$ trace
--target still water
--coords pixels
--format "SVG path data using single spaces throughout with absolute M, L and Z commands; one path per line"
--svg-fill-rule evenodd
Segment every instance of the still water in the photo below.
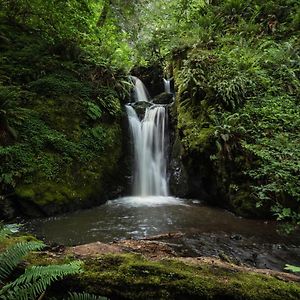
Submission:
M 225 210 L 209 207 L 196 200 L 190 200 L 167 197 L 152 196 L 150 197 L 128 197 L 110 201 L 105 204 L 93 209 L 79 211 L 54 217 L 32 220 L 25 225 L 25 229 L 50 242 L 68 245 L 74 245 L 98 241 L 105 242 L 111 242 L 115 240 L 134 238 L 143 238 L 155 235 L 179 231 L 185 233 L 216 233 L 221 232 L 229 234 L 240 234 L 246 237 L 254 237 L 259 240 L 273 243 L 282 242 L 289 243 L 289 240 L 294 243 L 300 243 L 295 237 L 291 237 L 287 238 L 279 235 L 276 230 L 275 222 L 243 219 Z

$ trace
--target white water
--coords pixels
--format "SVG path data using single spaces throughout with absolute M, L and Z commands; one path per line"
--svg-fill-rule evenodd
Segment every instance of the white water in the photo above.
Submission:
M 108 206 L 123 207 L 130 208 L 139 207 L 143 207 L 147 206 L 149 207 L 153 207 L 176 206 L 174 205 L 181 206 L 190 206 L 190 204 L 189 204 L 183 200 L 178 198 L 161 196 L 148 196 L 144 197 L 138 196 L 131 196 L 129 197 L 125 197 L 114 200 L 108 201 L 106 205 Z
M 165 146 L 167 141 L 166 137 L 167 125 L 167 109 L 163 106 L 156 106 L 154 105 L 146 109 L 144 119 L 140 120 L 136 112 L 132 106 L 128 105 L 126 107 L 130 128 L 132 134 L 134 149 L 134 196 L 168 196 L 167 173 L 167 163 Z
M 164 89 L 166 93 L 171 93 L 171 81 L 168 79 L 164 79 Z
M 131 76 L 131 78 L 134 84 L 134 92 L 135 102 L 145 101 L 148 102 L 150 101 L 150 97 L 148 92 L 145 86 L 142 81 L 138 78 L 134 76 Z

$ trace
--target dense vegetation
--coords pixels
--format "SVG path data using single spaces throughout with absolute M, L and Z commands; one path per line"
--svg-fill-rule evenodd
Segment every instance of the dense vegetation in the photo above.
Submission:
M 177 94 L 178 133 L 183 147 L 182 152 L 188 170 L 198 164 L 196 173 L 205 172 L 204 176 L 214 183 L 212 188 L 218 190 L 217 197 L 223 202 L 225 197 L 227 205 L 242 215 L 259 216 L 266 215 L 269 210 L 280 219 L 298 223 L 300 219 L 299 210 L 300 193 L 299 184 L 300 175 L 299 128 L 300 113 L 299 106 L 300 82 L 300 45 L 299 41 L 300 19 L 300 6 L 298 1 L 257 1 L 229 0 L 222 1 L 190 1 L 149 1 L 140 19 L 142 24 L 141 41 L 137 46 L 146 54 L 140 61 L 164 61 L 167 76 L 174 76 Z M 208 164 L 205 169 L 199 165 Z M 215 171 L 211 175 L 211 167 Z
M 0 23 L 1 56 L 0 77 L 0 185 L 2 198 L 27 199 L 55 213 L 57 206 L 94 198 L 105 193 L 105 174 L 115 174 L 121 155 L 121 103 L 128 95 L 129 85 L 125 76 L 133 66 L 164 65 L 166 76 L 173 76 L 177 92 L 176 106 L 177 132 L 182 146 L 181 155 L 186 167 L 204 171 L 203 176 L 219 198 L 225 199 L 225 204 L 241 215 L 266 216 L 269 210 L 280 219 L 299 223 L 299 183 L 299 94 L 300 90 L 299 75 L 300 70 L 299 53 L 300 5 L 297 0 L 248 1 L 244 0 L 210 1 L 119 1 L 115 0 L 49 1 L 13 1 L 1 0 Z
M 278 220 L 288 222 L 287 231 L 300 224 L 300 134 L 300 5 L 299 0 L 168 0 L 46 0 L 0 0 L 0 218 L 10 219 L 19 215 L 52 215 L 60 212 L 102 203 L 116 191 L 121 192 L 117 184 L 124 176 L 124 157 L 123 104 L 130 96 L 131 83 L 127 79 L 128 74 L 142 68 L 155 70 L 153 74 L 173 78 L 177 98 L 172 110 L 176 154 L 187 174 L 187 183 L 192 178 L 197 190 L 187 191 L 186 196 L 198 197 L 200 193 L 197 189 L 204 189 L 210 202 L 230 208 L 239 215 L 254 217 L 277 217 Z M 87 291 L 100 296 L 73 293 L 69 299 L 98 299 L 102 295 L 123 298 L 174 298 L 287 299 L 299 299 L 299 285 L 259 275 L 238 273 L 209 266 L 191 266 L 177 261 L 149 262 L 138 255 L 105 255 L 82 263 L 57 260 L 60 265 L 43 265 L 39 256 L 33 255 L 22 265 L 24 258 L 29 252 L 43 248 L 44 244 L 32 238 L 10 239 L 11 230 L 0 227 L 0 296 L 4 299 L 42 299 L 51 283 L 71 274 L 63 283 L 75 292 Z M 287 270 L 300 271 L 298 267 L 288 266 Z
M 38 1 L 1 1 L 0 22 L 0 49 L 1 53 L 0 80 L 0 194 L 4 197 L 12 197 L 14 201 L 27 199 L 41 207 L 49 207 L 44 213 L 59 211 L 62 207 L 83 203 L 90 199 L 105 195 L 106 179 L 113 175 L 121 155 L 121 130 L 120 125 L 121 107 L 120 102 L 128 95 L 128 84 L 125 80 L 125 71 L 128 67 L 129 60 L 127 43 L 122 42 L 124 34 L 118 29 L 113 16 L 102 26 L 96 24 L 101 16 L 102 6 L 101 2 L 69 1 L 52 1 L 45 3 Z M 32 215 L 36 213 L 31 208 L 24 212 Z
M 46 245 L 40 241 L 31 236 L 14 236 L 19 229 L 19 226 L 15 225 L 1 226 L 0 231 L 0 240 L 1 244 L 0 251 L 0 295 L 1 299 L 10 300 L 23 299 L 21 300 L 40 299 L 45 298 L 46 291 L 53 283 L 62 279 L 65 277 L 82 272 L 82 262 L 73 260 L 67 263 L 60 262 L 59 264 L 50 263 L 41 265 L 32 265 L 24 269 L 22 265 L 31 254 L 31 259 L 37 254 L 32 251 L 42 250 Z M 74 300 L 105 300 L 108 298 L 88 294 L 84 292 L 82 293 L 69 293 L 68 297 L 63 299 Z M 67 291 L 65 289 L 65 297 Z

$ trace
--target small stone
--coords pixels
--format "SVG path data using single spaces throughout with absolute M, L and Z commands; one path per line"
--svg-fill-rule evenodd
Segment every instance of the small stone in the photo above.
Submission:
M 234 234 L 230 236 L 230 239 L 233 240 L 242 240 L 242 236 L 238 234 Z

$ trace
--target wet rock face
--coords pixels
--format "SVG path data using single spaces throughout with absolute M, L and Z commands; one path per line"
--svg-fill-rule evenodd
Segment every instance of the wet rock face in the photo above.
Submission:
M 153 98 L 153 100 L 152 100 L 154 104 L 169 104 L 173 102 L 173 95 L 170 93 L 168 93 L 164 92 Z
M 188 180 L 188 174 L 183 164 L 181 154 L 181 145 L 180 141 L 177 136 L 176 136 L 174 141 L 172 142 L 171 153 L 169 172 L 170 172 L 170 178 L 169 183 L 171 194 L 181 198 L 187 197 L 189 193 Z
M 16 208 L 14 204 L 11 200 L 4 197 L 5 196 L 0 196 L 0 219 L 3 220 L 12 220 L 17 215 Z

